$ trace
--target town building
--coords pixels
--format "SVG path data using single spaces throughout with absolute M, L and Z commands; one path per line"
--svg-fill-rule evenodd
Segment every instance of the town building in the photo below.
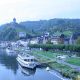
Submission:
M 19 32 L 19 38 L 25 38 L 26 36 L 26 32 Z

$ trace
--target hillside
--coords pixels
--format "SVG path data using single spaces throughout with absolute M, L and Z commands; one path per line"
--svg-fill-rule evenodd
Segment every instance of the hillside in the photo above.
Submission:
M 58 33 L 61 34 L 59 33 L 63 33 L 67 35 L 72 35 L 70 34 L 77 32 L 75 31 L 80 32 L 80 19 L 51 19 L 49 20 L 45 20 L 35 21 L 31 21 L 21 22 L 20 24 L 25 26 L 26 28 L 30 30 L 34 30 L 35 32 L 42 33 L 46 32 L 46 31 L 51 33 L 52 34 L 56 33 L 54 34 Z
M 0 40 L 15 40 L 19 39 L 19 32 L 25 32 L 29 37 L 30 34 L 28 30 L 23 26 L 17 23 L 14 23 L 13 22 L 5 24 L 0 27 Z
M 32 37 L 41 35 L 45 33 L 45 32 L 49 32 L 51 35 L 56 34 L 54 35 L 59 35 L 63 33 L 64 34 L 67 36 L 71 36 L 73 34 L 78 33 L 79 35 L 80 31 L 80 19 L 49 19 L 51 20 L 47 20 L 33 21 L 27 21 L 19 23 L 19 24 L 15 22 L 8 23 L 0 26 L 0 40 L 15 40 L 19 39 L 18 33 L 21 32 L 26 32 L 26 38 L 31 38 Z

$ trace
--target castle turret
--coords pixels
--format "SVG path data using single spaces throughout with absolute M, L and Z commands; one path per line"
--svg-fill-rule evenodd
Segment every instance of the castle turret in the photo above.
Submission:
M 13 22 L 16 23 L 16 18 L 13 18 Z

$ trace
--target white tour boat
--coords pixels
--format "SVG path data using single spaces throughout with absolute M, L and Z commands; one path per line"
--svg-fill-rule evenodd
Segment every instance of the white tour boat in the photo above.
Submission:
M 34 56 L 32 56 L 28 54 L 24 55 L 26 54 L 18 54 L 17 60 L 21 66 L 33 69 L 34 68 L 38 65 L 38 63 Z

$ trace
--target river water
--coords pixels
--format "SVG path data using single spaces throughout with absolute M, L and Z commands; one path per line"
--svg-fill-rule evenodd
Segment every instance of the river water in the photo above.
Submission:
M 10 56 L 6 54 L 5 50 L 0 50 L 0 80 L 60 80 L 62 79 L 58 78 L 55 76 L 51 74 L 43 68 L 37 68 L 33 70 L 28 69 L 26 68 L 22 68 L 18 63 L 16 60 L 16 56 Z

